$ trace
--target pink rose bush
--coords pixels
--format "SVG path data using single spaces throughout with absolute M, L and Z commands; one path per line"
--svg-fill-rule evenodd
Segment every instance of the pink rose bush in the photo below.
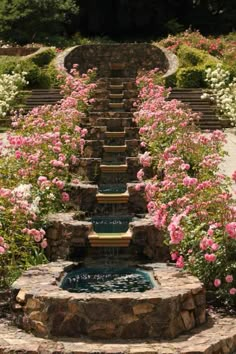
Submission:
M 156 173 L 151 180 L 145 179 L 144 169 L 140 170 L 138 177 L 145 189 L 148 210 L 157 228 L 163 230 L 170 247 L 172 260 L 176 262 L 177 267 L 189 270 L 203 281 L 208 289 L 214 290 L 222 300 L 236 303 L 234 291 L 236 287 L 236 208 L 229 188 L 231 183 L 229 179 L 219 172 L 219 165 L 224 155 L 222 147 L 226 137 L 222 131 L 202 132 L 197 129 L 194 123 L 199 117 L 183 104 L 177 100 L 166 100 L 169 91 L 155 83 L 155 70 L 143 76 L 138 78 L 137 82 L 140 87 L 139 100 L 136 107 L 135 119 L 140 128 L 141 139 L 146 145 L 146 151 L 140 160 L 144 167 L 152 165 Z
M 64 189 L 66 185 L 72 178 L 71 167 L 82 154 L 87 130 L 80 127 L 80 120 L 84 115 L 90 103 L 90 97 L 95 86 L 90 79 L 95 75 L 93 70 L 89 74 L 80 76 L 78 72 L 73 69 L 71 75 L 64 73 L 60 76 L 65 79 L 61 90 L 65 96 L 59 103 L 53 106 L 48 105 L 35 108 L 26 115 L 18 114 L 14 116 L 12 124 L 14 128 L 7 133 L 7 141 L 0 141 L 0 257 L 0 265 L 1 269 L 0 280 L 0 286 L 13 281 L 11 273 L 16 277 L 21 271 L 32 264 L 41 263 L 46 260 L 42 250 L 47 247 L 47 241 L 45 237 L 45 217 L 49 212 L 60 211 L 65 209 L 69 203 L 69 195 Z
M 160 41 L 159 44 L 165 47 L 175 53 L 176 53 L 181 45 L 189 46 L 189 47 L 198 49 L 206 52 L 215 57 L 223 59 L 229 65 L 235 61 L 235 53 L 233 48 L 235 47 L 235 40 L 229 37 L 229 38 L 222 36 L 216 38 L 203 36 L 200 32 L 196 30 L 197 31 L 186 30 L 186 31 L 179 33 L 175 35 L 168 35 L 168 37 Z

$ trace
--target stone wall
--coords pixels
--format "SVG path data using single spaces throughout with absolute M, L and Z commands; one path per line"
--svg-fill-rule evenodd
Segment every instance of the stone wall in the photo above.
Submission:
M 85 73 L 89 69 L 96 67 L 98 69 L 97 76 L 100 77 L 107 77 L 111 76 L 111 69 L 117 69 L 117 74 L 119 74 L 118 64 L 124 65 L 121 69 L 122 73 L 122 77 L 136 77 L 137 71 L 142 69 L 149 70 L 156 68 L 158 68 L 166 73 L 169 68 L 169 62 L 163 50 L 157 46 L 146 43 L 133 44 L 129 43 L 122 44 L 106 44 L 82 45 L 74 48 L 64 57 L 64 65 L 69 71 L 75 63 L 79 65 L 79 69 L 81 73 Z M 117 63 L 117 68 L 114 67 Z
M 39 49 L 35 47 L 36 48 L 30 47 L 32 48 L 18 47 L 11 47 L 7 48 L 0 48 L 0 56 L 26 56 L 36 52 Z
M 66 213 L 57 213 L 49 215 L 48 220 L 47 236 L 48 244 L 47 251 L 47 256 L 50 261 L 55 261 L 59 259 L 82 259 L 90 254 L 94 253 L 90 246 L 88 236 L 93 230 L 93 226 L 91 221 L 81 220 L 75 220 L 80 216 L 72 212 Z M 164 243 L 163 233 L 156 228 L 150 218 L 137 218 L 129 224 L 129 229 L 132 235 L 131 243 L 127 251 L 132 259 L 137 256 L 140 259 L 144 258 L 153 261 L 159 261 L 161 262 L 169 260 L 169 249 Z M 93 196 L 91 192 L 90 198 L 92 202 Z

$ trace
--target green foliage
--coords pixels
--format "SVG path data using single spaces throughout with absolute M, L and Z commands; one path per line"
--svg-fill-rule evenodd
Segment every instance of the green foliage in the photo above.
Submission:
M 0 5 L 0 36 L 5 39 L 9 40 L 10 39 L 22 44 L 34 41 L 40 42 L 45 40 L 49 36 L 60 34 L 64 33 L 66 23 L 70 22 L 70 17 L 78 12 L 78 7 L 74 0 L 13 0 L 9 2 L 8 0 L 1 0 Z
M 31 55 L 30 54 L 31 61 L 35 64 L 40 67 L 42 67 L 49 64 L 55 57 L 56 55 L 56 49 L 51 47 L 49 48 L 41 48 L 35 53 Z
M 48 78 L 50 87 L 59 87 L 62 85 L 62 81 L 59 77 L 58 79 L 59 72 L 55 65 L 53 61 L 45 68 L 45 74 L 47 77 Z
M 4 56 L 0 56 L 0 75 L 5 74 L 12 74 L 13 70 L 14 72 L 16 67 L 17 66 L 18 60 L 16 57 Z
M 206 68 L 210 67 L 215 68 L 219 60 L 212 56 L 208 53 L 196 48 L 193 48 L 187 45 L 180 45 L 177 53 L 179 60 L 180 64 L 180 68 L 178 70 L 176 74 L 176 78 L 168 79 L 169 86 L 173 86 L 174 84 L 178 87 L 194 88 L 201 87 L 206 87 L 205 78 L 205 72 Z
M 206 68 L 211 67 L 213 68 L 216 67 L 216 64 L 208 63 L 206 62 L 205 64 L 192 67 L 181 68 L 177 71 L 176 78 L 176 86 L 182 88 L 191 88 L 206 87 L 205 76 L 205 72 Z
M 188 45 L 181 45 L 177 52 L 177 54 L 180 60 L 180 66 L 182 67 L 191 66 L 195 66 L 203 63 L 206 57 L 206 54 L 201 50 L 187 46 Z
M 55 48 L 43 48 L 34 54 L 24 57 L 12 57 L 4 56 L 0 57 L 0 74 L 12 74 L 12 72 L 20 73 L 22 72 L 26 72 L 26 79 L 28 82 L 28 88 L 48 88 L 52 86 L 56 86 L 60 85 L 60 82 L 57 82 L 57 70 L 50 63 L 55 56 L 56 52 Z

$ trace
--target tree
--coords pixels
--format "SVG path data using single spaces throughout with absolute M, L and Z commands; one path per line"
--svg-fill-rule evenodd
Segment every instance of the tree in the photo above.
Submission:
M 74 0 L 0 0 L 0 38 L 7 40 L 11 39 L 21 44 L 29 42 L 39 42 L 46 39 L 48 37 L 56 35 L 60 35 L 64 33 L 66 24 L 70 21 L 71 16 L 77 13 L 79 9 Z

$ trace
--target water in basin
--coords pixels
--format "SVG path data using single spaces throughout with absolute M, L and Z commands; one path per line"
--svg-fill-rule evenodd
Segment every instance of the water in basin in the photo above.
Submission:
M 119 216 L 115 217 L 111 216 L 107 216 L 101 217 L 103 216 L 98 216 L 96 217 L 92 217 L 92 222 L 94 231 L 97 233 L 122 233 L 127 231 L 129 227 L 129 222 L 131 222 L 132 218 L 128 216 Z
M 124 193 L 126 190 L 127 189 L 126 184 L 103 184 L 99 186 L 99 192 L 104 193 Z
M 143 292 L 154 288 L 154 283 L 148 272 L 137 268 L 129 267 L 98 267 L 94 268 L 86 267 L 83 267 L 73 270 L 66 275 L 62 281 L 61 288 L 70 292 L 79 293 L 92 293 L 115 292 L 121 293 L 122 292 Z

